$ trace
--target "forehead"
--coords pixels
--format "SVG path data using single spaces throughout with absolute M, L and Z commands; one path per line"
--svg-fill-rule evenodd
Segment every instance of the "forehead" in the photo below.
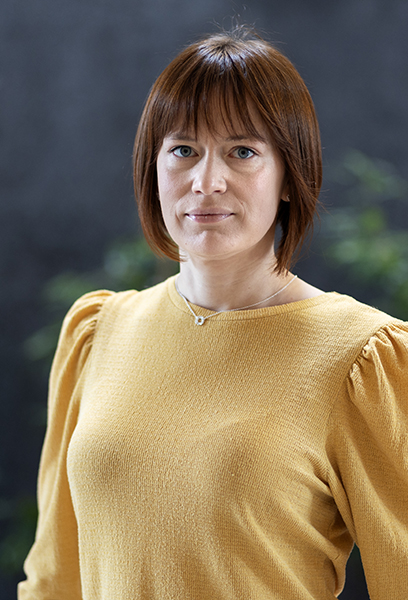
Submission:
M 187 127 L 185 123 L 180 122 L 167 134 L 166 138 L 174 138 L 197 142 L 201 138 L 209 137 L 230 142 L 236 142 L 248 140 L 257 140 L 266 144 L 271 141 L 269 134 L 262 122 L 258 123 L 255 131 L 244 129 L 239 122 L 231 124 L 234 126 L 226 126 L 221 119 L 213 123 L 211 129 L 203 119 L 198 119 L 197 128 Z
M 187 137 L 195 138 L 205 132 L 215 137 L 234 138 L 255 138 L 264 141 L 270 141 L 269 129 L 256 107 L 254 102 L 242 97 L 238 98 L 230 93 L 226 96 L 219 93 L 214 93 L 208 98 L 201 98 L 196 101 L 191 98 L 191 103 L 187 106 L 174 107 L 172 118 L 168 121 L 164 137 L 174 134 Z

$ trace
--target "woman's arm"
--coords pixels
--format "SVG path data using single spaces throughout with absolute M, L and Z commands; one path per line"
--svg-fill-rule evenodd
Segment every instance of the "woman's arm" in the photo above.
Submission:
M 353 366 L 331 417 L 328 450 L 332 469 L 329 479 L 333 494 L 343 518 L 360 550 L 371 600 L 406 600 L 408 584 L 408 326 L 396 324 L 381 329 L 367 344 Z
M 27 579 L 18 585 L 18 600 L 82 600 L 78 551 L 77 522 L 72 504 L 66 466 L 67 450 L 77 421 L 81 397 L 81 391 L 92 346 L 93 336 L 99 312 L 104 302 L 112 294 L 109 292 L 96 292 L 80 298 L 69 311 L 64 321 L 50 376 L 47 429 L 41 458 L 38 485 L 38 496 L 39 516 L 35 542 L 25 562 L 24 567 Z

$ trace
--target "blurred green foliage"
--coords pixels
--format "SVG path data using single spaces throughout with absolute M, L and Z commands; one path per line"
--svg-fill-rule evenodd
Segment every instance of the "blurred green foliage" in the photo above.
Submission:
M 14 575 L 21 571 L 23 561 L 27 554 L 29 549 L 33 542 L 37 518 L 37 506 L 34 498 L 30 497 L 26 498 L 18 498 L 13 502 L 0 499 L 0 520 L 7 521 L 7 533 L 0 543 L 0 568 L 3 573 L 9 575 Z
M 408 217 L 408 183 L 398 175 L 392 165 L 384 161 L 372 159 L 353 149 L 347 154 L 342 162 L 328 169 L 328 179 L 340 186 L 342 198 L 341 206 L 331 210 L 323 217 L 322 228 L 322 252 L 331 266 L 338 267 L 344 281 L 350 284 L 351 288 L 369 297 L 369 303 L 403 319 L 408 319 L 408 230 L 406 222 L 390 223 L 391 217 L 398 207 L 400 213 Z
M 345 286 L 370 294 L 370 303 L 404 319 L 408 319 L 408 230 L 405 223 L 389 223 L 395 202 L 406 207 L 400 213 L 408 216 L 408 185 L 388 163 L 370 158 L 353 149 L 339 163 L 328 168 L 327 179 L 339 186 L 341 193 L 341 206 L 329 210 L 322 218 L 319 252 L 325 257 L 328 269 L 337 269 Z M 48 372 L 56 344 L 63 317 L 72 303 L 85 292 L 103 288 L 117 291 L 125 289 L 144 289 L 176 273 L 179 265 L 171 261 L 157 258 L 143 239 L 118 241 L 109 248 L 99 269 L 88 273 L 64 272 L 47 283 L 43 291 L 42 301 L 49 316 L 49 323 L 29 338 L 24 345 L 28 361 L 43 365 L 44 371 Z M 0 569 L 7 574 L 19 573 L 24 559 L 33 541 L 36 517 L 36 503 L 34 498 L 25 498 L 12 503 L 0 499 L 0 520 L 8 521 L 8 533 L 0 544 Z M 359 561 L 358 550 L 354 550 L 350 561 L 352 565 Z

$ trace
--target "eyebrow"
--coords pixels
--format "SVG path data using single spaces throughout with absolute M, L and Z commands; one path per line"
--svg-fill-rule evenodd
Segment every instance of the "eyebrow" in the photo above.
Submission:
M 242 141 L 247 141 L 256 140 L 265 144 L 268 142 L 264 137 L 259 134 L 255 135 L 243 134 L 241 135 L 235 135 L 225 138 L 225 141 L 229 142 Z M 179 132 L 169 133 L 168 137 L 176 141 L 185 141 L 193 143 L 197 141 L 197 137 L 193 137 L 186 133 L 181 131 Z

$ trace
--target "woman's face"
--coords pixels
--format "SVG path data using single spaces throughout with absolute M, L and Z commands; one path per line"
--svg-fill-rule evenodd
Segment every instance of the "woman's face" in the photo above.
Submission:
M 267 130 L 259 116 L 253 111 L 251 117 L 260 137 L 248 137 L 247 132 L 231 137 L 221 120 L 215 130 L 219 133 L 213 136 L 205 125 L 199 124 L 197 134 L 174 131 L 165 137 L 157 158 L 158 189 L 164 222 L 170 235 L 187 258 L 223 259 L 235 256 L 243 259 L 273 256 L 274 225 L 280 200 L 285 195 L 284 166 L 269 137 Z

